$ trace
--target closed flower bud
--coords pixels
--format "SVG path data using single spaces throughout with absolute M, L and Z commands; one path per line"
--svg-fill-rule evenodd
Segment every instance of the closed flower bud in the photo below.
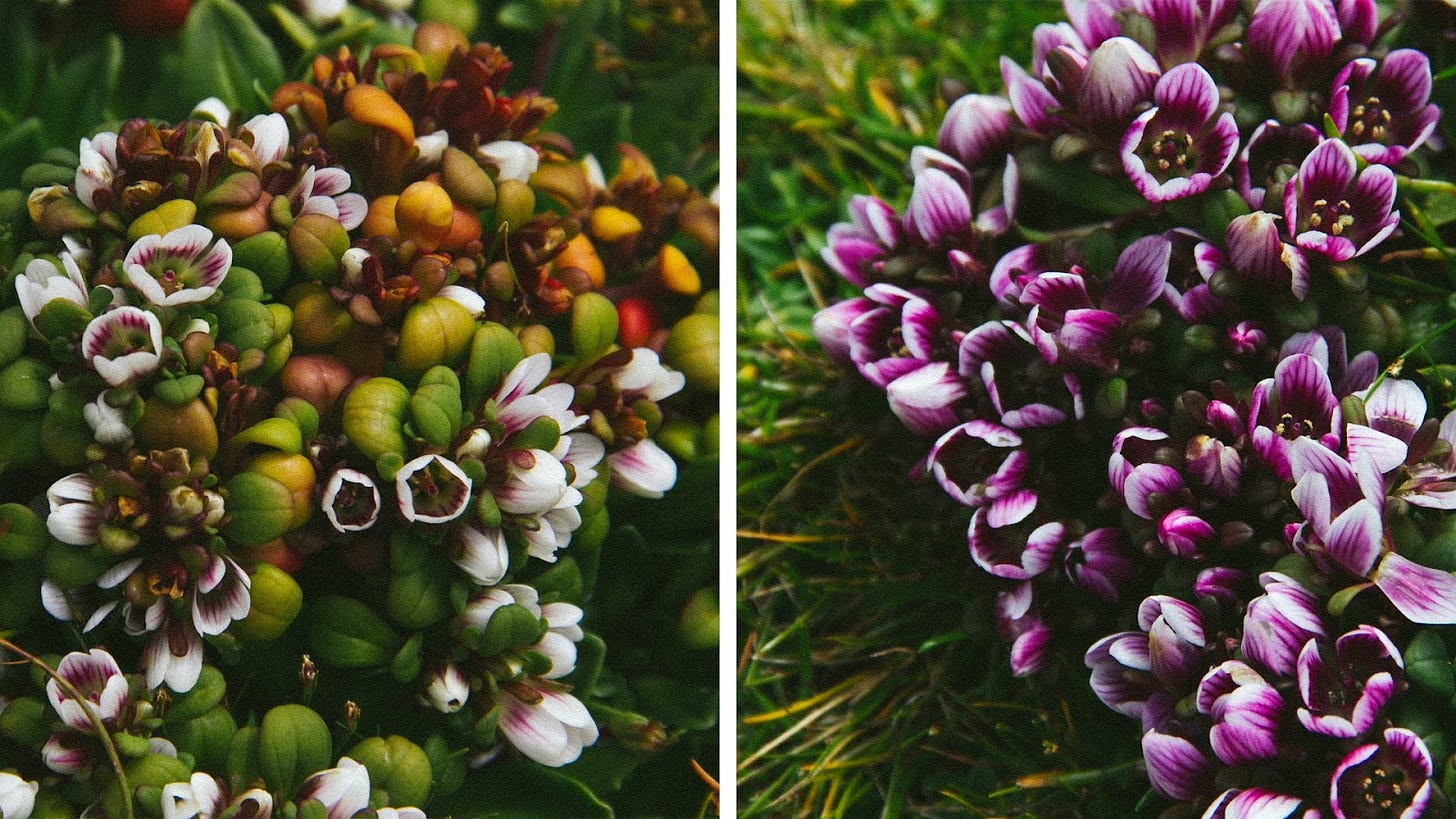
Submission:
M 671 330 L 664 350 L 666 359 L 671 366 L 684 374 L 689 384 L 701 390 L 716 392 L 718 388 L 719 366 L 719 323 L 717 315 L 691 314 L 678 321 Z
M 394 218 L 399 234 L 403 240 L 415 242 L 420 248 L 428 252 L 440 246 L 449 235 L 454 213 L 454 207 L 448 192 L 438 184 L 421 180 L 410 185 L 400 194 L 394 210 Z
M 457 667 L 452 664 L 439 669 L 431 675 L 425 691 L 421 698 L 421 702 L 443 713 L 454 713 L 462 708 L 468 699 L 470 692 L 469 684 Z
M 453 201 L 478 209 L 493 207 L 496 201 L 496 190 L 494 181 L 490 177 L 470 155 L 454 147 L 447 147 L 444 152 L 441 159 L 442 183 Z
M 162 235 L 176 229 L 194 223 L 197 213 L 197 205 L 188 199 L 173 199 L 165 202 L 136 218 L 128 228 L 126 237 L 133 242 L 146 235 L 153 234 Z
M 287 243 L 299 271 L 305 278 L 330 283 L 338 279 L 340 260 L 349 247 L 348 233 L 338 219 L 319 213 L 305 213 L 297 218 L 288 230 Z
M 655 276 L 671 291 L 680 295 L 697 296 L 702 288 L 701 278 L 681 250 L 672 245 L 664 245 L 658 253 L 652 269 Z
M 525 182 L 514 179 L 504 179 L 497 182 L 496 191 L 497 199 L 495 207 L 495 216 L 498 225 L 508 225 L 511 230 L 516 230 L 530 220 L 535 211 L 535 194 Z
M 613 206 L 604 206 L 593 209 L 588 224 L 592 236 L 604 242 L 613 242 L 633 237 L 640 233 L 643 227 L 639 219 L 631 213 Z
M 465 360 L 470 350 L 477 325 L 470 312 L 457 302 L 443 296 L 436 296 L 412 306 L 406 313 L 400 332 L 397 358 L 401 375 L 407 379 L 416 378 L 432 367 L 443 364 L 452 367 L 457 366 Z
M 386 792 L 390 804 L 423 804 L 429 796 L 433 775 L 429 758 L 419 746 L 402 736 L 393 735 L 386 737 L 369 737 L 350 750 L 348 755 L 368 769 L 372 788 Z

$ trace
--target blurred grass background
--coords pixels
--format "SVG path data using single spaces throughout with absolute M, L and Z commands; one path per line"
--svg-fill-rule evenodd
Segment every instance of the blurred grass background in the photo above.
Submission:
M 1013 680 L 1007 667 L 1008 647 L 991 631 L 993 585 L 966 554 L 966 514 L 934 487 L 906 478 L 926 444 L 903 433 L 878 392 L 837 368 L 816 346 L 810 324 L 815 310 L 851 292 L 818 258 L 828 225 L 845 219 L 845 205 L 855 193 L 875 193 L 901 209 L 910 190 L 903 167 L 914 144 L 932 144 L 946 105 L 965 92 L 1000 93 L 999 55 L 1028 64 L 1034 26 L 1061 18 L 1061 4 L 1012 0 L 855 2 L 740 1 L 738 8 L 738 632 L 738 801 L 744 816 L 1003 815 L 1115 815 L 1130 812 L 1148 788 L 1133 762 L 1139 757 L 1135 726 L 1097 703 L 1088 689 L 1078 650 L 1061 659 L 1062 679 Z

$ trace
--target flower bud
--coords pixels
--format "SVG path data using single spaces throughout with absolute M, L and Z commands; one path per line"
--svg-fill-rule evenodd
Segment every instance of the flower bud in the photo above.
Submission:
M 375 198 L 370 204 L 361 228 L 365 236 L 372 237 L 386 237 L 396 240 L 400 239 L 400 231 L 396 221 L 395 214 L 399 196 L 392 194 L 387 194 Z
M 349 88 L 344 97 L 343 105 L 346 115 L 356 122 L 382 129 L 391 133 L 407 146 L 413 143 L 416 136 L 411 118 L 386 90 L 375 85 L 360 84 Z
M 135 427 L 138 443 L 148 449 L 166 450 L 175 447 L 182 447 L 199 456 L 210 458 L 218 451 L 218 433 L 213 415 L 201 398 L 195 398 L 180 406 L 173 406 L 155 396 L 146 400 L 143 412 Z
M 411 394 L 400 382 L 384 377 L 372 378 L 353 388 L 345 398 L 342 423 L 344 432 L 356 449 L 371 459 L 376 459 L 388 452 L 403 454 L 406 448 L 403 433 L 403 421 Z
M 292 261 L 285 238 L 277 231 L 263 231 L 232 244 L 234 265 L 254 271 L 258 276 L 265 290 L 269 292 L 276 292 L 288 279 L 292 271 Z
M 164 235 L 175 229 L 194 223 L 198 209 L 196 204 L 186 199 L 175 199 L 166 201 L 149 211 L 138 216 L 127 229 L 127 240 L 134 242 L 143 236 L 151 234 Z
M 249 207 L 255 203 L 263 192 L 260 178 L 255 173 L 244 170 L 230 174 L 209 190 L 199 199 L 197 204 L 204 208 L 231 209 Z M 163 234 L 167 231 L 155 231 Z
M 440 80 L 451 55 L 456 51 L 469 51 L 470 44 L 460 29 L 438 22 L 422 21 L 416 29 L 412 42 L 414 48 L 424 61 L 426 72 L 432 83 Z
M 32 220 L 43 236 L 53 237 L 66 233 L 87 231 L 96 228 L 98 220 L 96 213 L 68 191 L 65 186 L 57 185 L 47 188 L 35 188 L 27 198 L 27 208 Z
M 453 367 L 464 361 L 471 347 L 477 324 L 465 308 L 448 298 L 436 296 L 414 305 L 407 311 L 401 328 L 397 356 L 401 375 L 407 379 L 416 378 L 430 368 L 442 364 Z
M 320 213 L 305 213 L 298 217 L 288 231 L 287 238 L 288 247 L 301 275 L 308 279 L 331 283 L 337 281 L 340 260 L 349 247 L 349 234 L 338 220 Z
M 530 220 L 535 211 L 535 194 L 526 183 L 515 179 L 505 179 L 497 182 L 495 212 L 497 225 L 508 225 L 513 232 Z
M 605 267 L 590 239 L 584 232 L 570 239 L 553 260 L 554 269 L 576 268 L 586 273 L 593 289 L 598 289 L 604 286 L 606 281 Z
M 619 326 L 619 339 L 622 346 L 628 348 L 647 347 L 653 336 L 661 326 L 657 311 L 650 301 L 637 297 L 628 297 L 618 302 L 617 307 Z
M 332 759 L 332 742 L 327 724 L 317 712 L 303 705 L 286 704 L 273 707 L 263 716 L 258 733 L 258 759 L 260 771 L 270 790 L 292 794 L 305 779 L 315 772 L 324 769 Z
M 592 197 L 592 187 L 578 164 L 565 162 L 542 163 L 530 177 L 529 182 L 532 188 L 548 195 L 560 202 L 570 211 L 578 211 L 590 205 Z
M 588 226 L 593 237 L 605 242 L 613 242 L 633 237 L 640 233 L 643 227 L 639 219 L 631 213 L 613 206 L 603 206 L 594 209 L 589 218 Z
M 509 329 L 498 323 L 486 322 L 473 332 L 464 379 L 465 405 L 475 410 L 492 393 L 498 388 L 504 377 L 526 356 L 521 341 Z
M 421 702 L 443 713 L 450 714 L 460 710 L 468 699 L 470 691 L 468 682 L 455 665 L 451 664 L 437 670 L 430 676 L 428 685 L 421 698 Z
M 672 292 L 687 296 L 696 296 L 701 291 L 702 283 L 698 274 L 681 250 L 672 245 L 664 245 L 659 252 L 652 267 L 652 272 L 665 287 Z
M 286 572 L 270 563 L 264 562 L 258 564 L 252 573 L 250 590 L 251 606 L 247 617 L 232 624 L 230 630 L 242 639 L 252 641 L 267 641 L 276 639 L 282 635 L 297 616 L 302 607 L 303 593 L 297 582 Z
M 454 207 L 448 192 L 438 184 L 428 181 L 419 181 L 410 185 L 400 194 L 394 210 L 394 218 L 402 240 L 413 242 L 426 252 L 432 251 L 441 245 L 449 234 L 454 216 Z
M 280 382 L 286 395 L 296 396 L 308 402 L 321 415 L 327 415 L 352 379 L 352 373 L 337 357 L 323 354 L 293 355 L 283 367 L 280 373 Z
M 555 338 L 550 329 L 543 324 L 531 324 L 523 327 L 518 331 L 517 336 L 521 343 L 525 355 L 531 355 L 542 353 L 549 355 L 554 355 L 556 350 Z
M 388 737 L 371 737 L 361 742 L 349 751 L 348 756 L 365 766 L 369 771 L 371 787 L 386 791 L 385 803 L 400 805 L 417 805 L 425 803 L 429 796 L 433 777 L 432 767 L 428 756 L 418 745 L 401 736 L 392 735 Z
M 719 324 L 717 315 L 691 314 L 678 321 L 670 332 L 664 352 L 668 363 L 685 375 L 689 384 L 701 390 L 716 392 L 718 388 L 718 376 Z
M 609 349 L 616 339 L 618 332 L 618 316 L 616 306 L 604 296 L 594 292 L 579 294 L 573 301 L 571 311 L 571 332 L 574 351 L 584 361 L 592 360 Z
M 468 154 L 455 147 L 446 147 L 441 160 L 441 172 L 443 186 L 453 201 L 471 208 L 480 209 L 492 207 L 496 201 L 496 185 L 487 172 Z

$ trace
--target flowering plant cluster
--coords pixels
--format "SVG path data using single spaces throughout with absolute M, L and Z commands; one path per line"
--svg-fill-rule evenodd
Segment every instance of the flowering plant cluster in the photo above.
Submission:
M 621 771 L 672 741 L 674 728 L 638 712 L 585 613 L 610 535 L 609 498 L 660 499 L 715 446 L 717 204 L 677 176 L 660 177 L 643 151 L 623 144 L 613 175 L 543 125 L 557 108 L 548 96 L 505 90 L 512 63 L 501 50 L 439 23 L 420 23 L 410 44 L 314 56 L 304 77 L 264 91 L 254 109 L 209 97 L 179 123 L 133 118 L 81 138 L 78 150 L 50 149 L 6 198 L 0 346 L 0 650 L 35 667 L 0 675 L 0 800 L 6 819 L 88 810 L 110 816 L 412 816 L 531 803 L 510 789 L 577 787 L 579 804 L 601 806 L 584 786 L 536 770 L 570 765 L 605 735 L 629 751 Z M 698 606 L 679 630 L 699 651 L 717 643 Z
M 933 481 L 965 509 L 969 558 L 997 584 L 994 620 L 1015 676 L 1083 674 L 1104 705 L 1140 722 L 1146 777 L 1159 797 L 1206 816 L 1414 816 L 1447 804 L 1456 718 L 1450 648 L 1456 633 L 1456 552 L 1451 551 L 1456 495 L 1456 424 L 1442 323 L 1452 279 L 1438 211 L 1456 188 L 1431 168 L 1443 143 L 1428 55 L 1399 45 L 1413 23 L 1402 15 L 1384 17 L 1373 0 L 1172 0 L 1065 0 L 1068 22 L 1038 26 L 1030 68 L 1002 57 L 1003 95 L 969 94 L 950 103 L 933 146 L 915 147 L 908 162 L 913 187 L 903 208 L 868 194 L 851 198 L 848 220 L 829 228 L 823 260 L 859 293 L 816 314 L 813 330 L 826 351 L 884 393 L 891 413 L 925 444 L 917 477 Z M 1081 656 L 1086 669 L 1057 669 L 1059 644 Z

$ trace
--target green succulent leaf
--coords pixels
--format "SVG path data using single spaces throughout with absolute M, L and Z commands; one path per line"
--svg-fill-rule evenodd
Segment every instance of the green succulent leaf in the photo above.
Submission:
M 284 82 L 284 66 L 273 43 L 244 9 L 232 0 L 199 0 L 190 12 L 181 33 L 181 63 L 189 68 L 180 74 L 179 95 L 186 99 L 199 100 L 215 95 L 231 108 L 250 108 L 253 101 L 252 86 L 256 82 L 267 88 L 275 88 Z

